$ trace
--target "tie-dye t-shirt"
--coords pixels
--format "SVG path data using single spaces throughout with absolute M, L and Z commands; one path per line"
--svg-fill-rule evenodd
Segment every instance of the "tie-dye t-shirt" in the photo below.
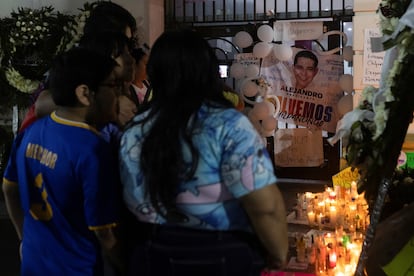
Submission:
M 203 105 L 197 113 L 198 121 L 193 137 L 193 143 L 199 151 L 198 165 L 194 177 L 190 180 L 181 184 L 177 191 L 176 200 L 178 211 L 184 219 L 179 225 L 195 228 L 218 230 L 251 230 L 247 216 L 240 203 L 239 198 L 251 192 L 276 182 L 272 163 L 267 152 L 263 139 L 257 132 L 246 116 L 234 109 L 218 109 Z M 136 125 L 125 131 L 121 140 L 120 153 L 120 170 L 123 187 L 124 199 L 130 209 L 140 221 L 161 224 L 167 223 L 165 219 L 155 212 L 145 191 L 145 185 L 140 167 L 140 159 L 141 147 L 147 131 L 152 123 L 147 123 L 143 129 L 141 125 Z M 183 148 L 185 160 L 190 160 L 189 151 Z M 134 118 L 135 121 L 146 115 L 145 113 Z

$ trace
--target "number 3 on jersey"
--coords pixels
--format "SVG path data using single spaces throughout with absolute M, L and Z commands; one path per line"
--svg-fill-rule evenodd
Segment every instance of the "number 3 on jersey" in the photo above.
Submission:
M 40 173 L 36 176 L 34 185 L 36 188 L 36 192 L 38 192 L 39 193 L 41 197 L 41 201 L 32 203 L 30 207 L 30 213 L 34 219 L 44 221 L 49 221 L 53 216 L 53 212 L 50 204 L 47 199 L 48 195 L 45 187 L 43 182 L 43 178 L 41 173 Z

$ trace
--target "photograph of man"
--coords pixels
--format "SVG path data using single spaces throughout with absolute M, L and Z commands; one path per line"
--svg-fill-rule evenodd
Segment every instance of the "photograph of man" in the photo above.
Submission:
M 308 88 L 308 87 L 318 72 L 318 59 L 315 54 L 308 50 L 302 50 L 297 53 L 294 58 L 293 68 L 293 72 L 296 80 L 295 88 L 300 89 Z

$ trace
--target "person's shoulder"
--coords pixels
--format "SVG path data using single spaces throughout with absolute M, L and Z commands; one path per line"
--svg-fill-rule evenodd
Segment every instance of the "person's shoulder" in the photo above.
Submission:
M 52 114 L 48 116 L 38 120 L 34 125 L 44 124 L 44 129 L 48 130 L 46 135 L 56 137 L 56 139 L 60 139 L 62 143 L 71 144 L 77 144 L 76 148 L 84 150 L 88 150 L 88 148 L 94 149 L 97 147 L 101 147 L 107 143 L 103 138 L 101 133 L 94 127 L 90 125 L 83 122 L 68 120 L 64 118 L 57 116 L 54 111 Z
M 30 131 L 32 130 L 30 129 L 35 129 L 33 130 L 44 128 L 45 125 L 49 123 L 50 119 L 50 116 L 44 116 L 46 117 L 37 118 L 30 123 L 30 124 L 25 126 L 25 127 L 20 130 L 21 133 L 26 133 Z
M 133 117 L 131 120 L 122 131 L 122 133 L 120 137 L 120 141 L 127 139 L 133 139 L 134 141 L 137 139 L 142 139 L 145 135 L 145 134 L 152 126 L 154 119 L 154 118 L 147 119 L 151 110 L 145 110 Z
M 205 104 L 200 108 L 200 112 L 208 114 L 208 116 L 216 116 L 220 117 L 225 116 L 238 116 L 243 115 L 241 112 L 236 109 L 232 107 L 225 107 L 227 108 L 222 107 L 218 107 Z
M 236 109 L 234 108 L 220 108 L 208 107 L 204 107 L 202 110 L 201 115 L 202 119 L 207 121 L 216 125 L 219 124 L 225 126 L 231 127 L 245 121 L 247 122 L 248 118 L 242 113 Z

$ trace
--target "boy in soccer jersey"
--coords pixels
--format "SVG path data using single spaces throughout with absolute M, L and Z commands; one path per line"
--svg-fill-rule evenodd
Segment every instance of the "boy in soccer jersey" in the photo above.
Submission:
M 108 145 L 95 128 L 116 118 L 117 110 L 117 95 L 119 85 L 113 74 L 116 63 L 112 58 L 84 49 L 72 49 L 56 58 L 50 72 L 50 91 L 57 108 L 51 115 L 38 120 L 16 137 L 4 175 L 3 187 L 8 211 L 18 236 L 22 240 L 21 255 L 21 275 L 103 275 L 102 250 L 118 269 L 123 269 L 119 252 L 119 243 L 114 234 L 114 228 L 118 222 L 119 200 L 113 156 Z

